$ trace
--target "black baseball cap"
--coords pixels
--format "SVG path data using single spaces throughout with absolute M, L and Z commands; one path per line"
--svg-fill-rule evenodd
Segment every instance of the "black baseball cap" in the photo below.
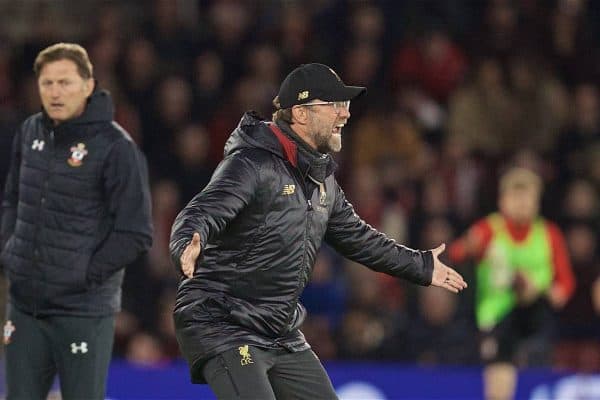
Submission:
M 288 74 L 281 84 L 278 95 L 279 103 L 282 109 L 289 108 L 295 105 L 304 104 L 312 100 L 317 99 L 325 101 L 343 101 L 355 99 L 366 92 L 366 87 L 350 86 L 345 85 L 337 74 L 329 67 L 323 64 L 317 63 L 312 63 L 301 65 Z

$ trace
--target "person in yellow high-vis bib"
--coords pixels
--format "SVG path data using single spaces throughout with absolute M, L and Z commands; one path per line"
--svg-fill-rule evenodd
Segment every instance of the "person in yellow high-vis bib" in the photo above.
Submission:
M 468 229 L 466 233 L 450 246 L 450 258 L 456 263 L 472 258 L 477 262 L 475 313 L 477 325 L 481 333 L 480 354 L 484 364 L 484 390 L 486 399 L 502 400 L 514 398 L 517 378 L 516 367 L 544 364 L 547 360 L 554 333 L 554 322 L 553 309 L 562 308 L 574 290 L 575 282 L 563 235 L 557 226 L 539 215 L 542 181 L 537 174 L 527 169 L 514 167 L 506 171 L 500 178 L 498 204 L 499 210 L 478 221 Z

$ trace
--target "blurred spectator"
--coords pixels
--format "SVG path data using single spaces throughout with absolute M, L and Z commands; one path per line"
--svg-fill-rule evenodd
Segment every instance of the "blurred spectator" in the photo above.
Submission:
M 218 107 L 220 102 L 225 79 L 223 62 L 216 52 L 208 50 L 198 55 L 195 60 L 193 66 L 192 76 L 194 99 L 194 116 L 199 120 L 204 122 L 208 120 L 213 113 Z
M 185 205 L 195 195 L 204 188 L 209 181 L 212 174 L 212 169 L 209 163 L 208 154 L 210 143 L 209 133 L 204 126 L 197 124 L 191 124 L 186 126 L 175 135 L 175 142 L 176 168 L 170 172 L 170 174 L 179 187 L 181 200 L 180 207 Z
M 382 98 L 381 75 L 381 56 L 379 48 L 371 44 L 359 42 L 349 48 L 345 55 L 343 63 L 343 74 L 350 82 L 350 79 L 358 85 L 367 86 L 371 89 L 369 93 L 373 95 L 373 98 Z
M 6 44 L 0 44 L 0 177 L 0 188 L 4 188 L 4 182 L 8 172 L 13 137 L 18 126 L 18 120 L 12 112 L 16 107 L 17 99 L 14 92 L 13 83 L 11 79 L 12 73 L 12 59 L 11 48 Z M 3 189 L 0 193 L 0 200 L 1 202 Z
M 350 294 L 347 311 L 343 316 L 337 336 L 337 341 L 340 357 L 355 359 L 404 359 L 406 355 L 406 342 L 404 337 L 407 326 L 407 316 L 403 310 L 404 304 L 404 293 L 399 285 L 392 288 L 393 296 L 387 296 L 391 292 L 386 290 L 386 281 L 378 278 L 376 274 L 372 274 L 369 270 L 356 265 L 348 261 L 345 268 L 349 278 Z
M 450 365 L 458 363 L 464 364 L 471 363 L 477 360 L 476 346 L 474 346 L 474 335 L 466 335 L 465 332 L 473 332 L 465 318 L 457 319 L 456 315 L 459 298 L 433 287 L 418 288 L 418 315 L 407 331 L 407 347 L 410 360 L 422 365 Z
M 121 88 L 124 99 L 122 100 L 136 109 L 129 114 L 127 109 L 118 105 L 117 113 L 122 113 L 126 115 L 123 122 L 137 124 L 139 118 L 139 129 L 137 141 L 152 161 L 153 157 L 149 155 L 153 145 L 150 135 L 154 122 L 154 106 L 153 102 L 159 70 L 159 64 L 154 45 L 148 40 L 141 38 L 137 38 L 124 45 L 121 63 L 117 67 L 119 72 Z
M 99 10 L 96 10 L 96 17 L 94 30 L 94 36 L 105 37 L 112 37 L 118 40 L 122 40 L 125 36 L 125 32 L 127 32 L 129 27 L 126 26 L 126 20 L 124 11 L 124 7 L 111 2 L 104 2 L 100 5 Z
M 150 270 L 152 276 L 163 278 L 175 277 L 171 275 L 170 264 L 170 256 L 168 250 L 168 246 L 171 227 L 177 213 L 183 203 L 181 197 L 180 189 L 175 181 L 166 179 L 155 182 L 152 189 L 152 205 L 154 233 L 154 239 L 153 244 L 149 252 Z
M 276 33 L 277 39 L 279 41 L 284 60 L 284 64 L 281 69 L 287 70 L 300 64 L 311 61 L 308 45 L 315 46 L 319 45 L 310 39 L 312 35 L 310 16 L 307 8 L 302 6 L 297 2 L 285 2 L 282 8 L 281 16 L 280 31 Z
M 311 281 L 307 286 L 301 296 L 301 300 L 310 315 L 324 318 L 329 331 L 333 331 L 337 327 L 344 312 L 346 303 L 346 293 L 345 282 L 338 272 L 338 268 L 333 262 L 333 258 L 338 256 L 334 252 L 322 250 L 319 254 L 312 272 Z
M 264 116 L 269 115 L 272 110 L 271 102 L 274 95 L 271 91 L 269 86 L 256 77 L 245 75 L 236 81 L 235 85 L 227 95 L 224 101 L 219 109 L 215 111 L 207 125 L 210 132 L 210 149 L 209 153 L 211 162 L 215 167 L 223 157 L 222 150 L 225 143 L 231 132 L 237 124 L 239 115 L 248 110 L 253 110 Z
M 207 30 L 208 36 L 206 40 L 205 46 L 216 51 L 223 63 L 223 73 L 225 77 L 239 77 L 244 72 L 240 60 L 244 53 L 244 46 L 250 42 L 248 36 L 251 20 L 249 13 L 249 3 L 238 0 L 229 0 L 227 1 L 213 1 L 207 15 L 208 18 L 207 23 L 210 28 Z M 223 82 L 228 90 L 236 81 L 227 79 Z
M 386 27 L 386 23 L 382 8 L 373 2 L 356 2 L 355 7 L 351 12 L 350 19 L 348 23 L 348 29 L 353 41 L 360 44 L 366 44 L 379 47 L 382 43 Z
M 599 78 L 600 64 L 600 55 L 597 44 L 595 46 L 593 36 L 598 33 L 590 24 L 594 17 L 588 10 L 591 2 L 583 0 L 559 0 L 555 2 L 555 7 L 549 19 L 550 40 L 545 41 L 550 45 L 549 54 L 553 59 L 556 69 L 565 83 L 572 84 L 580 81 Z M 586 62 L 580 62 L 583 58 Z
M 94 74 L 96 79 L 101 82 L 104 87 L 118 100 L 120 88 L 115 75 L 119 57 L 121 52 L 120 43 L 117 37 L 110 35 L 104 36 L 96 36 L 89 48 L 90 58 L 94 65 Z
M 600 143 L 594 143 L 592 146 L 588 147 L 585 157 L 588 165 L 587 170 L 587 175 L 592 182 L 598 192 L 600 192 Z
M 449 137 L 458 137 L 460 142 L 466 147 L 467 151 L 477 152 L 485 157 L 498 157 L 506 153 L 509 149 L 509 141 L 513 138 L 511 130 L 514 118 L 514 108 L 507 83 L 502 71 L 502 65 L 494 58 L 484 58 L 476 65 L 469 83 L 455 91 L 450 98 L 449 104 L 448 133 Z
M 373 109 L 368 112 L 353 125 L 353 130 L 351 134 L 353 153 L 353 164 L 357 167 L 368 166 L 374 168 L 378 171 L 389 168 L 395 169 L 400 176 L 409 177 L 419 176 L 420 159 L 423 155 L 423 143 L 419 128 L 409 114 L 380 109 Z
M 450 207 L 462 225 L 466 222 L 471 221 L 485 209 L 481 195 L 481 187 L 483 182 L 484 174 L 481 163 L 472 156 L 462 142 L 461 136 L 448 136 L 442 145 L 440 155 L 436 169 L 439 173 L 441 177 L 442 183 L 445 187 Z
M 159 58 L 165 60 L 169 60 L 169 67 L 171 72 L 177 73 L 188 66 L 195 46 L 193 39 L 196 37 L 185 24 L 186 19 L 183 6 L 187 3 L 182 1 L 160 0 L 154 0 L 152 5 L 150 18 L 146 23 L 144 27 L 144 36 L 148 38 L 156 48 Z
M 509 77 L 514 119 L 511 131 L 504 132 L 504 136 L 510 136 L 506 142 L 510 150 L 515 151 L 523 148 L 527 148 L 543 154 L 547 153 L 554 147 L 557 136 L 564 125 L 567 117 L 567 99 L 564 86 L 552 76 L 550 72 L 544 68 L 543 62 L 534 58 L 530 51 L 526 53 L 517 53 L 511 57 L 509 64 Z
M 337 346 L 334 335 L 345 312 L 346 302 L 346 283 L 337 266 L 334 262 L 339 256 L 327 249 L 323 249 L 319 254 L 313 270 L 311 281 L 302 293 L 301 300 L 308 312 L 308 316 L 302 328 L 304 334 L 321 359 L 334 359 L 337 355 Z
M 405 86 L 397 95 L 395 100 L 399 109 L 407 112 L 414 118 L 420 129 L 425 140 L 432 145 L 439 146 L 445 134 L 443 129 L 447 118 L 447 113 L 444 106 L 435 101 L 420 88 L 416 86 Z
M 452 244 L 449 254 L 453 261 L 461 262 L 472 257 L 477 262 L 475 316 L 481 336 L 480 349 L 481 360 L 486 364 L 484 371 L 484 387 L 485 397 L 491 399 L 510 399 L 514 397 L 517 376 L 516 367 L 543 365 L 549 362 L 547 349 L 553 342 L 555 328 L 553 310 L 562 308 L 573 293 L 575 283 L 562 233 L 557 226 L 538 215 L 543 184 L 541 178 L 529 169 L 514 167 L 505 172 L 500 179 L 498 201 L 499 213 L 492 213 L 472 226 L 464 235 Z
M 461 81 L 466 71 L 467 61 L 461 49 L 454 43 L 445 30 L 440 27 L 431 27 L 431 29 L 422 34 L 417 40 L 403 43 L 394 57 L 391 75 L 393 86 L 399 91 L 408 83 L 417 84 L 430 96 L 437 101 L 444 103 L 452 92 Z
M 476 56 L 482 56 L 486 55 L 503 60 L 519 44 L 523 38 L 520 34 L 519 19 L 519 10 L 516 3 L 510 0 L 487 0 L 481 22 L 482 25 L 478 34 L 473 35 L 469 47 L 472 53 Z
M 192 114 L 192 91 L 190 83 L 178 75 L 168 75 L 160 81 L 154 96 L 154 110 L 152 114 L 152 125 L 147 127 L 144 133 L 144 149 L 151 158 L 157 161 L 158 165 L 150 165 L 151 176 L 162 176 L 164 172 L 173 169 L 175 162 L 174 157 L 174 137 L 176 132 L 181 129 L 190 121 Z M 159 164 L 161 168 L 156 168 Z
M 589 166 L 586 162 L 586 152 L 591 149 L 596 145 L 600 145 L 600 96 L 597 85 L 590 83 L 583 83 L 578 85 L 574 88 L 573 99 L 569 124 L 562 132 L 559 138 L 555 153 L 555 158 L 558 163 L 558 170 L 563 181 L 577 177 L 585 176 L 588 171 Z
M 590 372 L 600 372 L 600 344 L 597 339 L 600 335 L 600 309 L 595 307 L 594 298 L 600 296 L 600 263 L 598 259 L 598 244 L 599 240 L 598 231 L 593 225 L 583 222 L 576 222 L 567 227 L 566 238 L 573 265 L 573 269 L 578 283 L 578 289 L 574 294 L 560 314 L 560 341 L 555 354 L 555 366 Z
M 566 188 L 566 191 L 564 196 L 563 217 L 566 221 L 573 220 L 597 222 L 600 215 L 599 197 L 597 189 L 587 180 L 581 179 L 572 181 Z
M 137 38 L 129 42 L 125 47 L 122 62 L 120 68 L 122 76 L 121 84 L 123 88 L 124 93 L 132 103 L 141 110 L 143 114 L 151 112 L 151 108 L 150 103 L 153 97 L 153 91 L 159 69 L 159 60 L 154 46 L 149 40 L 142 38 Z

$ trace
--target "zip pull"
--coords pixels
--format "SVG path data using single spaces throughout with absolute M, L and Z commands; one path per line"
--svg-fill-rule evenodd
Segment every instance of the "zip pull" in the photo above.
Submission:
M 326 193 L 324 184 L 321 183 L 319 187 L 320 188 L 320 192 L 319 201 L 321 206 L 326 206 Z
M 310 179 L 316 184 L 319 186 L 319 205 L 324 207 L 327 205 L 326 198 L 327 198 L 326 189 L 324 183 L 318 181 L 312 177 L 313 176 L 308 175 L 309 179 Z
M 307 201 L 308 205 L 308 211 L 311 211 L 313 209 L 312 202 L 313 201 L 309 200 Z

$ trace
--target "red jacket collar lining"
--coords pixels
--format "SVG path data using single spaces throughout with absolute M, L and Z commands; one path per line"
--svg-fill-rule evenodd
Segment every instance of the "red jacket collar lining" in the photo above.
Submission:
M 280 129 L 275 123 L 268 123 L 269 127 L 276 137 L 282 146 L 284 154 L 286 158 L 294 167 L 298 167 L 297 156 L 297 148 L 296 144 L 287 137 Z

